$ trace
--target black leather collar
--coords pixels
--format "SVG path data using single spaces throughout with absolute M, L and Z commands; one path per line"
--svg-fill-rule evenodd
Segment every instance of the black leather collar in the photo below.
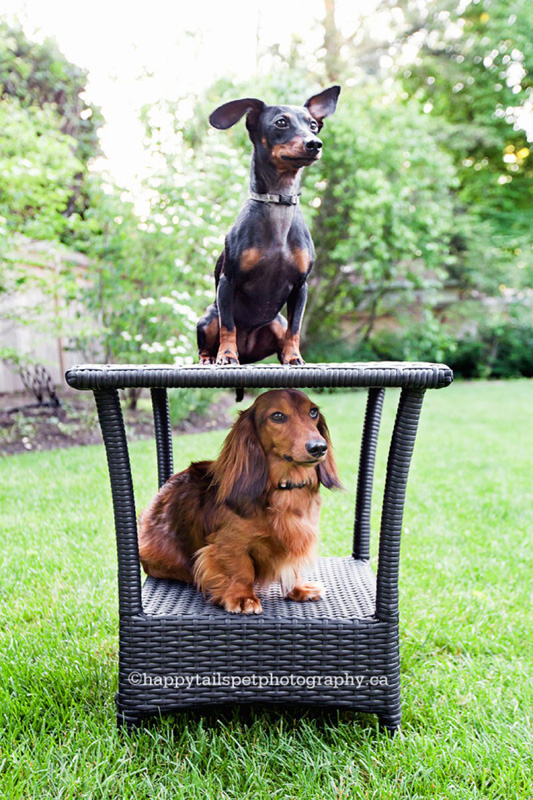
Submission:
M 250 199 L 266 203 L 272 203 L 284 205 L 297 205 L 300 201 L 300 194 L 295 195 L 275 194 L 265 193 L 267 194 L 261 194 L 253 192 L 250 192 Z
M 298 489 L 303 488 L 310 485 L 310 481 L 307 480 L 301 483 L 293 483 L 287 480 L 279 481 L 277 488 L 280 490 L 287 490 Z

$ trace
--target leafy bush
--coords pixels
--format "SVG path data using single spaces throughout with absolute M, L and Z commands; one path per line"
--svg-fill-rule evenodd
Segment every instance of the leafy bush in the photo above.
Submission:
M 304 349 L 308 360 L 328 361 L 367 361 L 371 360 L 414 361 L 442 361 L 454 351 L 455 342 L 453 337 L 440 322 L 428 312 L 422 321 L 413 324 L 408 318 L 404 320 L 399 330 L 384 330 L 376 332 L 371 338 L 352 343 L 339 339 L 335 340 L 323 339 Z
M 486 361 L 484 344 L 479 340 L 472 336 L 468 336 L 456 342 L 455 352 L 444 360 L 454 371 L 456 377 L 460 376 L 467 379 L 474 378 L 487 378 L 490 374 L 490 369 Z
M 52 110 L 32 107 L 25 108 L 15 99 L 0 100 L 0 173 L 2 177 L 0 185 L 0 218 L 7 234 L 18 232 L 43 240 L 59 238 L 68 226 L 67 209 L 76 175 L 82 168 L 82 164 L 73 154 L 75 140 L 70 136 L 60 132 L 61 121 Z
M 56 42 L 49 38 L 39 41 L 29 39 L 20 24 L 11 25 L 0 19 L 0 98 L 14 98 L 23 108 L 46 108 L 60 122 L 61 132 L 73 137 L 74 153 L 85 166 L 89 159 L 100 154 L 97 131 L 104 121 L 99 108 L 84 99 L 87 79 L 87 72 L 67 59 L 60 50 Z
M 212 389 L 197 388 L 193 389 L 182 390 L 178 389 L 168 392 L 169 402 L 169 408 L 171 424 L 174 426 L 183 420 L 188 418 L 193 414 L 204 414 L 217 398 L 220 390 Z
M 455 352 L 449 356 L 447 363 L 460 375 L 467 378 L 489 377 L 500 378 L 533 377 L 533 322 L 526 319 L 512 319 L 489 323 L 481 327 L 477 337 L 469 336 L 456 342 Z
M 533 324 L 525 322 L 509 322 L 498 326 L 492 330 L 494 349 L 490 354 L 489 363 L 491 367 L 491 376 L 501 378 L 510 378 L 519 376 L 528 377 L 533 377 Z
M 338 320 L 345 314 L 351 314 L 366 298 L 371 287 L 374 317 L 389 286 L 397 281 L 418 288 L 424 287 L 429 277 L 434 281 L 444 278 L 450 257 L 450 242 L 454 233 L 453 192 L 457 178 L 449 156 L 440 148 L 433 120 L 424 114 L 416 102 L 392 103 L 381 87 L 368 85 L 343 90 L 335 116 L 325 125 L 323 158 L 306 180 L 307 187 L 315 186 L 303 199 L 308 198 L 317 258 L 310 279 L 308 313 L 303 323 L 309 337 L 319 336 L 325 325 L 338 333 Z
M 427 318 L 422 322 L 413 324 L 408 322 L 405 327 L 395 331 L 390 330 L 377 332 L 372 338 L 354 343 L 339 340 L 321 339 L 304 349 L 308 361 L 425 361 L 446 363 L 453 369 L 456 376 L 466 378 L 500 378 L 533 377 L 533 322 L 523 313 L 505 320 L 495 320 L 482 324 L 475 335 L 471 334 L 459 338 L 435 318 Z

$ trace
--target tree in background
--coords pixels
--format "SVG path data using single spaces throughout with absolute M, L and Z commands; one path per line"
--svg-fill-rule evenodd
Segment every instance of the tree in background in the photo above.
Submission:
M 65 214 L 71 193 L 70 189 L 83 164 L 74 156 L 73 137 L 60 132 L 60 120 L 51 109 L 31 106 L 23 109 L 17 98 L 0 99 L 0 330 L 8 329 L 16 319 L 26 325 L 36 325 L 40 332 L 51 325 L 45 312 L 39 305 L 14 302 L 15 298 L 27 296 L 31 289 L 38 289 L 41 295 L 55 296 L 72 291 L 70 269 L 44 272 L 33 264 L 25 263 L 23 239 L 32 238 L 58 244 L 68 227 L 69 222 Z M 12 348 L 0 347 L 0 358 L 17 365 L 25 361 L 27 354 L 16 354 Z M 20 319 L 23 306 L 24 318 Z M 62 322 L 56 320 L 59 329 Z
M 79 169 L 68 185 L 70 194 L 63 213 L 67 216 L 75 212 L 82 214 L 87 204 L 83 192 L 83 184 L 87 176 L 87 165 L 90 159 L 100 154 L 97 130 L 104 122 L 99 108 L 84 99 L 87 76 L 86 71 L 68 61 L 54 41 L 48 38 L 41 43 L 28 39 L 21 26 L 10 26 L 0 20 L 0 100 L 16 100 L 20 109 L 32 114 L 32 109 L 40 109 L 55 116 L 59 123 L 59 131 L 70 138 L 72 154 L 78 161 Z
M 28 39 L 21 26 L 11 26 L 0 20 L 0 98 L 17 98 L 22 107 L 46 107 L 54 111 L 61 120 L 61 131 L 75 139 L 76 156 L 84 164 L 100 153 L 97 131 L 103 123 L 103 118 L 97 106 L 86 102 L 83 96 L 87 80 L 87 72 L 66 59 L 53 39 L 47 38 L 41 43 Z
M 4 227 L 4 235 L 19 233 L 41 240 L 61 240 L 69 224 L 66 212 L 75 176 L 83 169 L 83 165 L 75 155 L 75 143 L 70 135 L 62 133 L 60 119 L 50 107 L 22 106 L 18 99 L 2 99 L 0 105 L 0 212 Z
M 310 277 L 309 305 L 304 324 L 309 337 L 317 337 L 326 329 L 335 335 L 342 315 L 353 313 L 365 299 L 370 308 L 370 316 L 360 330 L 364 340 L 369 337 L 383 297 L 399 283 L 408 288 L 421 288 L 444 279 L 449 260 L 450 241 L 453 234 L 453 189 L 457 183 L 454 168 L 448 155 L 435 144 L 435 126 L 420 110 L 416 103 L 395 103 L 375 86 L 344 90 L 335 116 L 327 133 L 323 159 L 315 179 L 315 195 L 309 202 L 313 210 L 312 229 L 317 254 L 316 265 Z
M 434 255 L 441 260 L 437 275 L 463 288 L 463 300 L 448 312 L 449 318 L 469 329 L 476 318 L 480 337 L 487 344 L 478 351 L 467 341 L 469 365 L 465 374 L 489 374 L 503 336 L 516 351 L 514 373 L 531 374 L 533 359 L 526 354 L 533 332 L 531 325 L 533 270 L 531 226 L 532 204 L 531 161 L 525 128 L 533 129 L 533 107 L 531 81 L 532 46 L 530 36 L 533 8 L 522 0 L 510 7 L 502 0 L 397 0 L 383 0 L 372 14 L 382 22 L 371 31 L 363 15 L 354 33 L 341 32 L 337 26 L 334 0 L 324 0 L 322 73 L 342 83 L 358 82 L 363 109 L 372 96 L 372 83 L 378 76 L 401 127 L 403 101 L 410 98 L 433 123 L 427 126 L 426 152 L 443 167 L 452 164 L 456 177 L 448 184 L 451 190 L 443 207 L 446 216 L 453 209 L 447 236 L 435 228 L 438 245 Z M 405 316 L 395 337 L 377 337 L 369 348 L 344 349 L 345 357 L 435 358 L 437 353 L 453 362 L 463 344 L 431 314 L 432 294 L 428 294 L 422 324 Z M 329 225 L 331 246 L 343 232 L 332 220 L 336 201 L 325 189 L 320 212 L 314 221 L 314 241 L 327 242 Z M 497 311 L 487 318 L 487 307 L 468 301 L 468 297 L 494 297 Z M 327 263 L 327 253 L 336 251 L 329 246 L 314 275 L 325 269 L 333 276 L 333 265 Z M 353 109 L 353 135 L 356 142 L 359 125 L 357 109 Z M 392 150 L 398 141 L 398 131 L 392 127 L 390 138 Z M 366 323 L 359 326 L 363 345 L 369 329 Z M 471 356 L 480 351 L 480 369 L 476 368 Z M 385 293 L 394 287 L 388 275 L 384 283 Z M 326 294 L 335 284 L 326 276 Z M 380 128 L 374 128 L 371 135 L 379 142 Z M 392 208 L 400 210 L 401 204 L 394 200 Z M 366 254 L 362 252 L 360 263 L 366 265 Z M 500 366 L 496 374 L 507 374 Z M 375 309 L 375 294 L 370 307 Z
M 0 32 L 0 46 L 7 46 L 11 67 L 2 67 L 6 136 L 0 133 L 0 156 L 10 175 L 9 186 L 0 189 L 7 229 L 66 243 L 89 256 L 92 266 L 83 286 L 71 288 L 98 321 L 98 335 L 89 328 L 71 343 L 109 361 L 171 363 L 196 360 L 195 321 L 214 296 L 214 263 L 223 246 L 223 239 L 247 195 L 251 146 L 243 123 L 223 132 L 209 128 L 208 115 L 218 105 L 237 96 L 260 96 L 267 102 L 301 103 L 316 90 L 339 80 L 344 86 L 336 114 L 326 121 L 324 159 L 305 172 L 302 205 L 317 248 L 317 261 L 310 280 L 309 307 L 304 322 L 307 353 L 316 358 L 339 357 L 332 344 L 340 340 L 340 318 L 358 322 L 345 357 L 441 358 L 442 333 L 433 315 L 431 290 L 451 278 L 465 286 L 495 294 L 505 275 L 505 283 L 518 286 L 517 268 L 532 240 L 522 215 L 529 191 L 529 152 L 520 131 L 514 131 L 508 119 L 519 112 L 506 105 L 503 118 L 492 96 L 518 96 L 528 84 L 522 72 L 519 91 L 517 83 L 498 89 L 491 81 L 491 65 L 478 60 L 488 45 L 480 27 L 490 22 L 467 5 L 462 18 L 472 11 L 475 47 L 464 36 L 456 5 L 441 0 L 415 5 L 383 2 L 378 11 L 387 34 L 378 45 L 369 38 L 364 17 L 358 30 L 342 35 L 336 24 L 334 0 L 324 0 L 324 48 L 307 56 L 297 40 L 285 56 L 275 47 L 263 55 L 269 70 L 237 85 L 221 79 L 199 95 L 149 106 L 143 112 L 147 147 L 155 165 L 145 187 L 150 202 L 141 217 L 121 192 L 87 169 L 87 159 L 95 153 L 98 110 L 79 105 L 84 72 L 68 64 L 51 43 L 40 46 Z M 406 320 L 405 333 L 386 344 L 376 338 L 372 328 L 390 292 L 400 287 L 406 304 L 416 289 L 424 289 L 422 323 Z M 525 34 L 515 52 L 505 37 L 499 50 L 500 67 L 518 76 L 518 64 L 527 72 Z M 479 93 L 471 100 L 466 51 L 479 72 Z M 84 196 L 72 205 L 68 189 L 82 175 Z M 502 12 L 493 24 L 496 32 L 516 23 L 503 20 L 503 3 L 492 1 Z M 383 55 L 397 68 L 396 77 L 385 77 Z M 10 122 L 24 132 L 17 143 Z M 71 117 L 67 133 L 62 108 Z M 51 88 L 64 87 L 54 100 Z M 464 71 L 462 88 L 455 70 Z M 58 78 L 50 77 L 57 63 Z
M 525 0 L 508 3 L 504 0 L 480 0 L 473 2 L 442 0 L 425 4 L 404 0 L 398 3 L 404 13 L 405 24 L 397 54 L 405 62 L 406 48 L 416 49 L 416 58 L 396 68 L 407 92 L 421 103 L 427 113 L 445 123 L 437 139 L 452 156 L 459 175 L 458 202 L 474 221 L 474 226 L 460 227 L 454 246 L 466 256 L 456 261 L 457 268 L 464 267 L 462 277 L 471 285 L 493 290 L 502 282 L 517 286 L 530 284 L 532 276 L 533 180 L 533 161 L 525 128 L 533 135 L 533 5 Z M 483 238 L 497 248 L 488 266 L 485 258 L 475 258 L 479 246 L 483 252 Z
M 24 319 L 18 319 L 19 324 L 32 325 L 36 332 L 63 333 L 63 322 L 54 313 L 52 324 L 46 311 L 24 301 L 31 289 L 67 303 L 76 297 L 76 280 L 68 262 L 62 259 L 64 244 L 70 242 L 73 224 L 83 217 L 87 203 L 83 188 L 88 172 L 88 160 L 99 153 L 97 130 L 102 121 L 99 110 L 82 99 L 87 73 L 68 61 L 50 39 L 38 43 L 28 39 L 21 28 L 0 22 L 0 295 L 1 302 L 0 322 L 3 328 L 9 328 L 21 308 L 25 308 Z M 24 262 L 28 242 L 21 237 L 49 242 L 46 251 L 54 263 L 54 269 L 41 270 L 39 265 Z M 30 353 L 18 353 L 4 347 L 0 354 L 8 363 L 18 364 L 32 359 Z M 14 304 L 15 296 L 22 301 Z

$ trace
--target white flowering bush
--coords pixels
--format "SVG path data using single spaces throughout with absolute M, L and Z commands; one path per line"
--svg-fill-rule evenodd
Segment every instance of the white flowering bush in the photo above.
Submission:
M 115 319 L 118 329 L 107 331 L 113 342 L 113 358 L 123 362 L 137 363 L 142 360 L 150 363 L 191 364 L 195 362 L 197 312 L 183 302 L 188 293 L 173 291 L 170 296 L 164 295 L 160 297 L 141 297 L 131 309 L 132 313 L 128 317 L 128 327 L 123 327 L 125 315 Z

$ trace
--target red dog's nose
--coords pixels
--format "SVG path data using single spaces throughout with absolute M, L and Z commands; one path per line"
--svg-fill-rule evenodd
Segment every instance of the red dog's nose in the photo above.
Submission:
M 322 456 L 326 453 L 328 448 L 327 444 L 324 440 L 320 439 L 321 440 L 311 440 L 306 443 L 306 449 L 313 457 L 318 458 Z

